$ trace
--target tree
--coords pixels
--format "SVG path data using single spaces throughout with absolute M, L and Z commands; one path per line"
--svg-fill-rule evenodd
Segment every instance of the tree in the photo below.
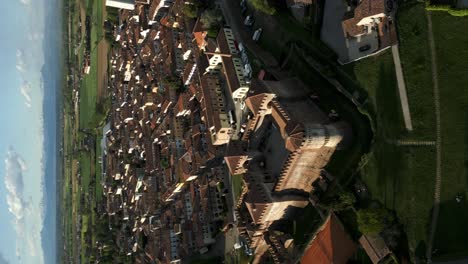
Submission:
M 169 163 L 166 158 L 162 158 L 160 161 L 160 162 L 162 169 L 165 169 L 169 167 Z
M 205 29 L 212 29 L 217 28 L 222 21 L 223 17 L 219 9 L 206 9 L 202 14 L 200 18 L 200 20 L 203 25 Z
M 364 234 L 378 234 L 382 232 L 385 228 L 393 223 L 395 219 L 392 213 L 385 208 L 380 206 L 381 207 L 373 208 L 362 209 L 357 212 L 357 220 L 359 227 L 360 231 Z
M 179 90 L 181 86 L 180 79 L 179 79 L 172 77 L 165 77 L 163 80 L 163 85 L 173 90 Z
M 326 197 L 319 202 L 319 206 L 325 209 L 329 209 L 337 211 L 342 211 L 351 208 L 356 201 L 355 197 L 352 193 L 343 191 L 339 193 L 330 197 Z
M 190 18 L 196 18 L 198 15 L 198 8 L 195 4 L 189 3 L 184 5 L 183 10 L 184 15 Z
M 251 2 L 254 8 L 260 11 L 269 15 L 275 15 L 277 10 L 268 3 L 268 0 L 251 0 Z

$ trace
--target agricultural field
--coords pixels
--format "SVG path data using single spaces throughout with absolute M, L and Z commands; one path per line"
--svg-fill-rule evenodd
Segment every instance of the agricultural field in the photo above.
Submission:
M 97 51 L 106 51 L 98 48 L 100 41 L 104 41 L 103 24 L 104 23 L 103 14 L 104 9 L 102 0 L 98 0 L 96 1 L 88 1 L 87 6 L 88 6 L 87 11 L 91 12 L 91 16 L 90 48 L 89 52 L 90 64 L 90 69 L 89 74 L 83 76 L 80 91 L 80 128 L 84 129 L 87 128 L 95 128 L 103 118 L 105 113 L 97 111 L 98 105 L 102 103 L 103 99 L 97 95 L 99 91 L 98 83 L 103 81 L 98 79 L 98 72 L 100 55 Z M 105 75 L 100 77 L 105 78 Z
M 100 0 L 79 0 L 70 3 L 69 18 L 70 25 L 68 27 L 71 46 L 69 50 L 70 57 L 69 63 L 73 73 L 73 81 L 67 89 L 77 89 L 79 93 L 79 100 L 75 107 L 76 100 L 75 95 L 68 91 L 66 93 L 64 119 L 64 151 L 65 155 L 64 168 L 65 172 L 63 198 L 64 202 L 63 211 L 63 222 L 68 259 L 73 262 L 87 263 L 90 257 L 86 250 L 90 243 L 95 243 L 96 239 L 93 231 L 98 221 L 97 217 L 93 209 L 102 198 L 102 186 L 100 186 L 100 166 L 97 155 L 102 155 L 99 142 L 101 137 L 101 127 L 106 113 L 103 87 L 107 84 L 103 80 L 107 78 L 107 64 L 98 61 L 107 61 L 107 44 L 104 38 L 103 27 L 105 14 L 104 1 Z M 84 74 L 84 69 L 88 62 L 90 67 L 89 74 Z M 87 16 L 91 22 L 89 28 L 85 27 Z M 99 53 L 104 51 L 104 55 Z

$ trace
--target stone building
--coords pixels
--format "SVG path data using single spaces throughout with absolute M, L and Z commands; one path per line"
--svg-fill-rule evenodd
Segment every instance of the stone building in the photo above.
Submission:
M 293 94 L 286 95 L 275 92 L 277 88 L 289 84 L 278 82 L 267 82 L 256 80 L 252 87 L 261 92 L 247 97 L 245 102 L 251 114 L 243 138 L 249 145 L 248 150 L 242 154 L 228 152 L 225 158 L 232 173 L 244 172 L 243 179 L 248 190 L 241 197 L 250 216 L 252 231 L 249 235 L 252 247 L 256 249 L 256 256 L 260 256 L 272 247 L 265 238 L 268 234 L 271 225 L 280 220 L 286 220 L 296 210 L 306 207 L 309 203 L 309 195 L 313 188 L 312 183 L 321 177 L 323 169 L 330 159 L 335 150 L 343 145 L 344 137 L 350 133 L 346 125 L 340 122 L 332 123 L 325 114 L 313 104 L 311 100 L 303 95 Z

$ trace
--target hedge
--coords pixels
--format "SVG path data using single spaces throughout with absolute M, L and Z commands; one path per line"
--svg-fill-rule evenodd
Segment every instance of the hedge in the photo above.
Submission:
M 461 9 L 455 8 L 450 5 L 438 5 L 430 4 L 430 2 L 428 1 L 426 1 L 426 10 L 429 11 L 445 11 L 449 13 L 450 15 L 455 16 L 468 16 L 468 9 Z

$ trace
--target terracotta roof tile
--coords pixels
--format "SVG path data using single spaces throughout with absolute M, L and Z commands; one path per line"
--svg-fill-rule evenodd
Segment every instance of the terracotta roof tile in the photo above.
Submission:
M 332 263 L 337 264 L 345 264 L 354 253 L 357 247 L 348 236 L 336 216 L 330 216 L 309 246 L 302 258 L 300 263 L 305 264 L 313 263 L 316 264 L 328 264 Z
M 367 17 L 377 15 L 385 12 L 385 0 L 362 0 L 355 8 L 351 18 L 344 20 L 342 24 L 345 36 L 355 36 L 364 33 L 364 27 L 356 25 L 363 19 Z

